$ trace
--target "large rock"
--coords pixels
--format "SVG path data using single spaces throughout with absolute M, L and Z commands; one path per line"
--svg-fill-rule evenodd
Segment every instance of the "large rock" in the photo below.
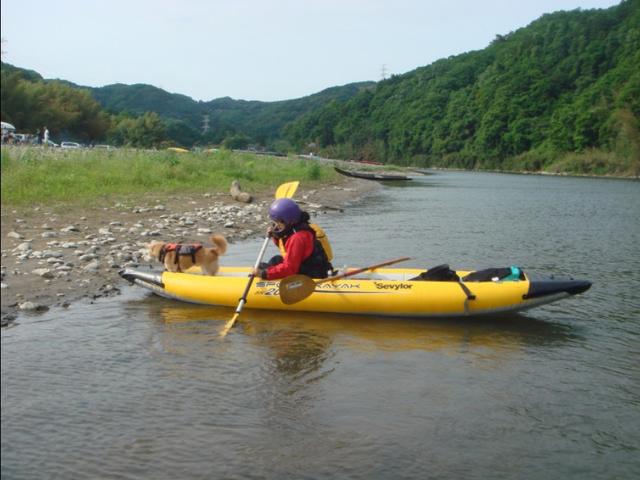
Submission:
M 234 200 L 245 203 L 250 203 L 252 200 L 252 196 L 247 193 L 242 191 L 241 187 L 238 181 L 234 180 L 231 185 L 230 192 L 231 195 Z

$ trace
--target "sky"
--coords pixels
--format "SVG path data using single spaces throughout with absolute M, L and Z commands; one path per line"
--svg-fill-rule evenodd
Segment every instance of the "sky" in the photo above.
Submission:
M 228 96 L 235 99 L 268 101 L 287 100 L 307 96 L 330 87 L 363 81 L 377 81 L 386 76 L 405 73 L 443 58 L 485 48 L 498 34 L 505 35 L 529 24 L 544 14 L 560 10 L 606 8 L 619 4 L 620 0 L 48 0 L 0 0 L 1 14 L 2 60 L 18 67 L 35 70 L 45 78 L 59 78 L 85 86 L 98 87 L 115 83 L 143 83 L 205 101 Z

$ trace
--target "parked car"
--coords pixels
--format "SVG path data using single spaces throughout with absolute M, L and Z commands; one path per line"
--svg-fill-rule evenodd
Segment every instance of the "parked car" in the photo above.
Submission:
M 1 131 L 3 135 L 7 134 L 9 132 L 13 132 L 15 131 L 15 127 L 11 124 L 6 122 L 0 122 Z
M 81 145 L 79 143 L 75 142 L 63 141 L 60 145 L 61 148 L 73 149 L 77 149 L 81 148 Z
M 60 147 L 60 145 L 50 140 L 47 140 L 47 142 L 46 146 L 51 147 Z

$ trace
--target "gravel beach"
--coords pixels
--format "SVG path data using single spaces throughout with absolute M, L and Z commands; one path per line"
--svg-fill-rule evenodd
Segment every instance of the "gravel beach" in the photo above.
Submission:
M 145 198 L 134 203 L 127 201 L 68 205 L 64 204 L 20 208 L 2 207 L 1 222 L 2 255 L 1 276 L 2 327 L 11 325 L 20 311 L 40 312 L 55 306 L 65 307 L 81 299 L 118 295 L 124 282 L 117 273 L 123 268 L 151 265 L 159 269 L 161 264 L 148 257 L 146 245 L 153 240 L 209 243 L 211 233 L 222 233 L 233 247 L 234 242 L 263 235 L 268 224 L 267 210 L 273 195 L 256 195 L 251 203 L 236 202 L 230 194 L 225 192 Z M 338 208 L 379 187 L 377 182 L 346 178 L 314 189 L 307 189 L 301 184 L 294 198 L 311 214 Z

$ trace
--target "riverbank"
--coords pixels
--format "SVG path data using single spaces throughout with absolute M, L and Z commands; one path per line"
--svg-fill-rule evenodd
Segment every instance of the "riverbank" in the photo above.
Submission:
M 73 202 L 17 208 L 3 207 L 1 217 L 2 259 L 2 327 L 10 325 L 21 311 L 42 312 L 54 306 L 66 307 L 79 300 L 118 295 L 123 282 L 117 272 L 124 267 L 150 266 L 159 269 L 160 265 L 156 260 L 148 258 L 146 244 L 153 240 L 209 243 L 211 233 L 223 233 L 233 249 L 233 243 L 263 235 L 268 225 L 267 209 L 273 198 L 273 193 L 255 195 L 251 203 L 236 202 L 226 191 L 200 194 L 145 196 L 87 205 L 82 202 Z M 348 203 L 380 187 L 376 182 L 342 177 L 310 190 L 302 182 L 294 198 L 313 216 L 334 209 L 343 209 Z
M 640 180 L 640 176 L 632 176 L 634 175 L 625 176 L 609 174 L 595 175 L 597 174 L 586 174 L 566 172 L 556 172 L 540 170 L 538 171 L 528 171 L 489 169 L 475 169 L 475 170 L 447 167 L 429 167 L 424 170 L 436 172 L 439 171 L 445 172 L 449 171 L 454 172 L 466 172 L 489 173 L 493 173 L 519 175 L 527 175 L 550 176 L 584 178 L 606 179 L 627 180 L 631 180 L 636 181 Z

